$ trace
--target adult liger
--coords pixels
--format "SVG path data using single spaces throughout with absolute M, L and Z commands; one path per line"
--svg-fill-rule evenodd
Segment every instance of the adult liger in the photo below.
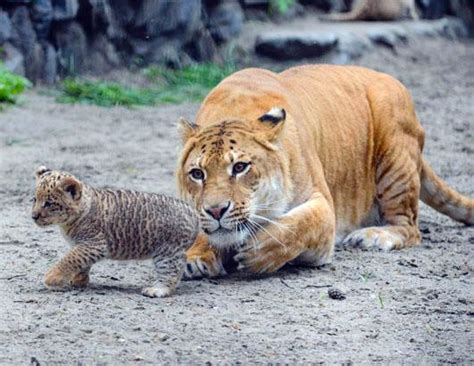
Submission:
M 225 79 L 207 96 L 197 115 L 196 123 L 180 122 L 184 145 L 177 173 L 178 187 L 182 197 L 192 202 L 199 212 L 203 232 L 187 254 L 187 277 L 214 276 L 225 273 L 223 263 L 234 248 L 240 267 L 255 272 L 274 272 L 289 262 L 313 265 L 321 265 L 331 261 L 335 243 L 364 247 L 376 247 L 387 250 L 419 245 L 418 204 L 419 198 L 438 211 L 466 224 L 474 224 L 474 200 L 461 195 L 446 185 L 435 173 L 423 157 L 424 133 L 417 119 L 410 94 L 400 82 L 388 75 L 359 67 L 321 65 L 295 67 L 278 74 L 262 69 L 247 69 L 236 73 Z

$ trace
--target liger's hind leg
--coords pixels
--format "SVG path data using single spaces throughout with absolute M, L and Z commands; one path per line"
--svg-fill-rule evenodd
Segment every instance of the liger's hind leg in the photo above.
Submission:
M 153 262 L 155 267 L 157 279 L 155 283 L 150 287 L 145 288 L 142 290 L 142 294 L 149 297 L 165 297 L 171 295 L 175 290 L 180 281 L 184 271 L 186 262 L 184 250 L 179 250 L 174 253 L 168 254 L 157 253 L 153 258 Z
M 395 151 L 380 163 L 377 169 L 377 181 L 376 198 L 382 220 L 384 226 L 370 227 L 357 230 L 348 235 L 343 241 L 343 245 L 358 246 L 364 248 L 375 247 L 386 250 L 399 249 L 420 244 L 420 233 L 418 227 L 418 204 L 420 188 L 419 167 L 414 156 Z

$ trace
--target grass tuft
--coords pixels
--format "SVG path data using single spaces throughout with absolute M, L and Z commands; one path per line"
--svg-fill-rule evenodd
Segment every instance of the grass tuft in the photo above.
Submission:
M 25 89 L 31 85 L 29 81 L 25 78 L 9 71 L 0 63 L 0 110 L 3 109 L 3 104 L 12 104 L 16 103 L 18 95 L 20 95 Z
M 121 105 L 125 106 L 167 104 L 176 104 L 188 101 L 201 101 L 211 89 L 218 84 L 221 80 L 236 70 L 231 66 L 223 67 L 211 64 L 191 66 L 180 70 L 172 70 L 153 66 L 144 70 L 144 75 L 152 85 L 146 88 L 137 88 L 129 87 L 116 83 L 109 83 L 101 81 L 86 81 L 78 79 L 68 79 L 63 82 L 60 95 L 57 100 L 64 103 L 81 103 L 94 104 L 107 107 Z
M 270 0 L 269 5 L 269 12 L 272 14 L 276 13 L 282 15 L 288 12 L 291 7 L 296 3 L 296 0 Z
M 116 106 L 149 105 L 154 104 L 155 97 L 151 90 L 127 87 L 114 83 L 86 81 L 77 79 L 67 79 L 63 81 L 61 90 L 62 94 L 56 99 L 60 102 L 65 103 L 79 103 L 94 104 L 105 107 Z

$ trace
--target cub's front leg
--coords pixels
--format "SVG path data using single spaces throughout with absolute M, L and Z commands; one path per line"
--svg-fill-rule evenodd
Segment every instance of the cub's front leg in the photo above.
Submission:
M 310 200 L 292 210 L 275 221 L 264 226 L 258 225 L 259 229 L 255 236 L 249 239 L 246 244 L 235 257 L 239 264 L 239 269 L 245 269 L 257 273 L 267 273 L 276 271 L 290 261 L 301 259 L 307 264 L 320 265 L 330 262 L 334 251 L 335 231 L 335 217 L 334 210 L 322 194 L 317 193 Z
M 71 249 L 63 258 L 47 271 L 44 280 L 46 287 L 53 289 L 59 289 L 70 286 L 81 287 L 87 286 L 89 279 L 89 271 L 92 265 L 106 256 L 107 249 L 105 244 L 96 244 L 92 245 L 86 244 L 78 244 Z

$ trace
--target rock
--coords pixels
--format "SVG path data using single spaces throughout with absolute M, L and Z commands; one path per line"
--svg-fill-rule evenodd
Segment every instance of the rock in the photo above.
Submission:
M 202 27 L 201 16 L 201 0 L 183 0 L 167 1 L 143 0 L 137 13 L 131 31 L 134 36 L 144 39 L 152 39 L 161 36 L 165 36 L 179 40 L 181 44 L 185 44 L 192 40 L 195 33 Z
M 338 300 L 342 300 L 346 299 L 346 295 L 340 290 L 336 288 L 329 288 L 328 291 L 328 296 L 332 299 Z
M 52 5 L 51 0 L 37 0 L 33 2 L 31 9 L 31 20 L 32 18 L 34 28 L 39 39 L 45 39 L 48 37 L 51 23 L 53 18 L 53 9 Z
M 74 19 L 75 18 L 79 8 L 78 0 L 55 0 L 53 6 L 53 16 L 54 20 L 58 21 Z
M 351 63 L 355 59 L 361 57 L 365 52 L 373 48 L 371 41 L 364 36 L 359 36 L 349 32 L 340 32 L 337 49 L 337 54 L 335 58 L 332 62 L 338 64 L 347 64 Z
M 10 39 L 12 31 L 12 26 L 9 18 L 7 14 L 7 13 L 4 12 L 0 10 L 0 45 L 4 43 Z
M 244 17 L 242 9 L 238 1 L 228 1 L 219 3 L 210 13 L 209 16 L 208 28 L 215 41 L 219 43 L 226 42 L 240 34 L 243 26 Z
M 213 61 L 217 53 L 217 48 L 213 38 L 210 33 L 207 29 L 203 29 L 196 35 L 196 39 L 192 41 L 188 47 L 186 47 L 190 54 L 196 61 L 201 62 L 208 62 Z
M 338 44 L 338 37 L 332 33 L 288 32 L 278 33 L 265 34 L 258 37 L 255 45 L 255 49 L 258 54 L 272 58 L 285 60 L 296 59 L 311 57 L 318 57 L 332 50 Z
M 43 48 L 39 43 L 35 43 L 35 44 L 31 52 L 25 58 L 25 73 L 27 78 L 31 81 L 35 83 L 41 80 L 44 65 L 45 55 Z
M 418 0 L 417 3 L 418 6 L 421 11 L 421 17 L 427 19 L 438 19 L 444 16 L 447 12 L 449 8 L 449 0 Z
M 114 46 L 108 39 L 104 34 L 98 34 L 92 42 L 89 48 L 89 54 L 87 60 L 87 69 L 96 73 L 102 74 L 110 71 L 121 64 L 119 56 Z
M 105 28 L 105 32 L 110 39 L 115 40 L 123 40 L 127 38 L 127 35 L 124 29 L 132 23 L 135 16 L 135 10 L 128 0 L 113 0 L 113 7 L 108 0 L 88 0 L 91 6 L 89 10 L 85 7 L 80 7 L 79 14 L 78 16 L 83 20 L 80 22 L 91 29 L 97 28 L 97 24 L 101 24 L 101 28 Z
M 444 18 L 439 20 L 435 26 L 435 30 L 441 35 L 448 38 L 453 39 L 463 38 L 468 36 L 470 32 L 469 31 L 468 27 L 464 21 L 459 18 L 451 17 L 449 18 Z
M 48 42 L 42 43 L 43 51 L 43 62 L 40 80 L 43 84 L 51 85 L 55 83 L 57 79 L 57 55 L 55 50 L 53 46 Z
M 299 2 L 303 5 L 307 5 L 314 6 L 326 12 L 334 12 L 338 13 L 348 11 L 350 10 L 348 6 L 350 2 L 343 0 L 300 0 Z
M 474 2 L 470 0 L 450 0 L 450 6 L 453 12 L 456 16 L 461 18 L 466 25 L 470 34 L 470 35 L 474 35 Z
M 36 34 L 29 16 L 29 12 L 27 6 L 18 6 L 13 12 L 11 17 L 12 27 L 12 34 L 11 41 L 13 45 L 22 52 L 24 59 L 25 76 L 29 79 L 34 82 L 38 79 L 42 55 L 42 49 L 37 42 Z
M 11 16 L 12 30 L 12 34 L 11 41 L 14 46 L 20 50 L 25 56 L 32 51 L 37 40 L 36 34 L 29 16 L 29 12 L 27 6 L 20 6 L 16 7 Z
M 6 68 L 7 69 L 12 72 L 22 76 L 25 76 L 24 62 L 24 58 L 22 53 L 10 43 L 7 42 L 2 45 L 2 52 L 1 54 L 3 63 Z
M 54 33 L 55 43 L 57 47 L 58 59 L 58 71 L 61 76 L 74 75 L 83 72 L 85 69 L 85 62 L 87 55 L 87 41 L 86 36 L 80 24 L 74 21 L 70 22 L 58 23 L 57 28 Z
M 154 50 L 148 59 L 148 63 L 154 63 L 164 65 L 171 68 L 178 69 L 188 66 L 192 65 L 193 61 L 189 55 L 178 47 L 174 46 L 170 43 L 163 43 L 161 47 Z
M 398 38 L 396 34 L 392 31 L 388 29 L 375 29 L 368 32 L 367 35 L 371 41 L 377 44 L 383 45 L 390 48 L 394 48 L 398 41 Z

